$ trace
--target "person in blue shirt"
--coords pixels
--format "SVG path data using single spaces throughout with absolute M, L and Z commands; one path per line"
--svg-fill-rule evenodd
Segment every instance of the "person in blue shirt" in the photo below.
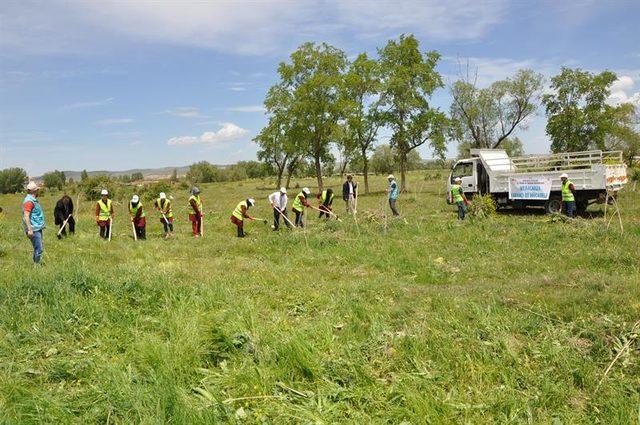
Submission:
M 43 252 L 43 230 L 45 227 L 45 217 L 43 211 L 37 198 L 38 188 L 36 182 L 30 181 L 27 186 L 27 194 L 22 204 L 23 218 L 23 224 L 26 234 L 30 240 L 34 249 L 33 260 L 36 264 L 40 262 Z
M 398 186 L 394 176 L 391 174 L 387 177 L 389 182 L 389 186 L 386 191 L 388 195 L 389 203 L 391 209 L 394 217 L 400 216 L 396 206 L 396 202 L 398 198 L 399 194 Z

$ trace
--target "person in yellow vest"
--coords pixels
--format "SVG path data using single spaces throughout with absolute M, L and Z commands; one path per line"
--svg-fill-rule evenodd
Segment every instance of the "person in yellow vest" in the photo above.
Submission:
M 458 220 L 464 220 L 467 211 L 467 207 L 468 201 L 463 191 L 461 186 L 462 180 L 459 176 L 454 179 L 454 183 L 451 187 L 451 196 L 453 203 L 457 204 L 458 210 Z
M 189 199 L 189 206 L 190 210 L 189 215 L 189 219 L 192 224 L 192 231 L 195 238 L 199 237 L 202 233 L 202 223 L 203 211 L 202 209 L 203 205 L 202 201 L 200 197 L 200 191 L 198 187 L 194 187 L 192 190 L 192 195 Z
M 101 192 L 101 199 L 97 201 L 95 213 L 96 217 L 96 221 L 99 227 L 99 234 L 101 238 L 108 239 L 111 225 L 111 221 L 115 216 L 111 199 L 109 199 L 109 192 L 104 188 Z
M 138 195 L 134 195 L 131 200 L 129 204 L 129 212 L 131 216 L 131 221 L 134 225 L 135 230 L 137 238 L 138 239 L 146 240 L 146 214 L 143 207 Z
M 306 186 L 294 199 L 292 206 L 292 210 L 295 214 L 295 227 L 304 227 L 304 223 L 303 219 L 304 213 L 304 207 L 309 207 L 311 206 L 307 200 L 307 198 L 311 192 Z
M 567 216 L 571 218 L 575 217 L 574 216 L 575 204 L 575 187 L 573 183 L 569 180 L 568 174 L 564 173 L 560 176 L 561 180 L 561 184 L 562 204 L 560 212 L 564 211 Z
M 230 218 L 231 222 L 236 225 L 237 229 L 237 237 L 246 237 L 243 229 L 244 219 L 254 220 L 255 219 L 248 214 L 248 209 L 253 206 L 254 206 L 255 202 L 251 197 L 247 199 L 239 202 L 233 212 Z
M 173 223 L 174 217 L 173 215 L 171 201 L 169 200 L 164 192 L 161 192 L 158 197 L 154 203 L 154 206 L 160 214 L 160 221 L 163 225 L 164 230 L 163 237 L 173 236 Z
M 332 206 L 334 195 L 333 189 L 330 188 L 323 191 L 317 195 L 317 199 L 320 201 L 319 209 L 324 211 L 319 212 L 319 218 L 323 218 L 323 214 L 328 220 L 330 217 L 329 211 L 332 211 Z

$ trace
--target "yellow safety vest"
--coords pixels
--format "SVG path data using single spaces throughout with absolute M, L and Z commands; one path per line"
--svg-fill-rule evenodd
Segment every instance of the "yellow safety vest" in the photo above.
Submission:
M 108 199 L 106 205 L 101 199 L 97 202 L 100 208 L 100 211 L 98 220 L 101 221 L 108 221 L 111 215 L 112 200 Z
M 451 192 L 453 200 L 455 203 L 464 201 L 462 195 L 462 189 L 460 185 L 456 184 L 453 184 L 451 188 Z
M 195 200 L 197 207 L 200 212 L 202 212 L 202 203 L 198 194 L 198 196 L 192 195 L 189 199 L 189 206 L 191 209 L 191 213 L 195 215 L 196 213 L 191 204 L 191 200 Z
M 168 218 L 172 218 L 173 214 L 172 210 L 171 203 L 168 199 L 164 199 L 164 206 L 162 203 L 162 199 L 158 198 L 156 201 L 156 205 L 162 210 L 161 214 L 163 214 Z M 168 211 L 165 215 L 164 213 L 168 208 Z
M 300 200 L 300 196 L 302 196 L 306 199 L 304 192 L 300 192 L 295 198 L 292 205 L 292 209 L 298 211 L 298 212 L 302 212 L 304 208 L 302 203 Z
M 327 199 L 327 190 L 324 190 L 322 193 L 321 198 L 321 202 L 324 204 Z M 329 204 L 331 204 L 334 198 L 335 194 L 332 192 L 331 196 L 329 200 Z
M 133 207 L 132 203 L 130 201 L 129 206 L 129 211 L 132 217 L 135 217 L 138 211 L 142 206 L 142 203 L 140 202 L 139 201 L 136 207 Z M 146 216 L 146 214 L 143 208 L 141 215 L 140 214 L 140 218 L 142 218 Z
M 566 183 L 562 185 L 562 201 L 565 202 L 571 202 L 575 201 L 575 198 L 569 187 L 572 183 L 571 181 L 567 180 L 567 182 Z
M 244 220 L 244 217 L 242 213 L 242 207 L 248 208 L 248 205 L 246 200 L 239 202 L 232 214 L 235 217 L 239 220 L 242 221 Z

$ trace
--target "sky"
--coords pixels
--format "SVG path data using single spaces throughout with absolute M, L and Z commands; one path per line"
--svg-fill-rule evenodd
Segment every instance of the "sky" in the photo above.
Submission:
M 24 167 L 32 177 L 51 170 L 119 170 L 185 165 L 202 160 L 221 165 L 255 158 L 257 146 L 251 141 L 267 121 L 262 106 L 267 89 L 277 82 L 277 66 L 305 41 L 328 42 L 353 57 L 364 51 L 375 57 L 376 49 L 402 34 L 415 34 L 423 50 L 437 50 L 442 56 L 437 69 L 450 85 L 467 65 L 477 75 L 480 86 L 511 76 L 524 67 L 541 72 L 549 80 L 563 65 L 598 72 L 608 69 L 617 73 L 610 102 L 640 102 L 640 0 L 513 1 L 501 0 L 383 0 L 249 1 L 51 0 L 47 1 L 3 0 L 0 4 L 0 168 Z M 517 131 L 527 153 L 548 153 L 550 144 L 545 132 L 544 111 L 540 108 L 525 130 Z M 448 112 L 450 98 L 447 86 L 433 94 L 432 105 Z M 419 151 L 424 158 L 433 155 L 426 147 Z M 381 132 L 379 144 L 388 140 L 388 132 Z M 456 156 L 456 145 L 450 145 L 449 156 Z

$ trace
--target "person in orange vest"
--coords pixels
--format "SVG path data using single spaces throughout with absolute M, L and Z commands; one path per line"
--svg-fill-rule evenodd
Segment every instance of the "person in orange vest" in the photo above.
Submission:
M 129 204 L 129 212 L 131 216 L 131 221 L 134 225 L 135 230 L 137 239 L 146 240 L 146 214 L 140 201 L 138 195 L 134 195 L 131 200 Z
M 202 233 L 202 223 L 203 211 L 202 209 L 203 205 L 202 201 L 200 197 L 200 191 L 198 187 L 194 187 L 192 190 L 192 195 L 189 199 L 189 207 L 191 210 L 189 213 L 189 219 L 192 224 L 192 231 L 195 238 L 199 237 Z
M 101 192 L 101 199 L 97 201 L 95 212 L 96 221 L 99 227 L 99 234 L 101 238 L 105 239 L 109 238 L 110 229 L 112 220 L 115 216 L 111 199 L 109 199 L 109 192 L 104 188 Z
M 246 237 L 243 229 L 244 219 L 254 220 L 254 218 L 248 214 L 248 209 L 253 206 L 254 206 L 255 202 L 251 197 L 247 199 L 239 202 L 232 214 L 230 218 L 231 222 L 236 225 L 237 229 L 237 237 Z

